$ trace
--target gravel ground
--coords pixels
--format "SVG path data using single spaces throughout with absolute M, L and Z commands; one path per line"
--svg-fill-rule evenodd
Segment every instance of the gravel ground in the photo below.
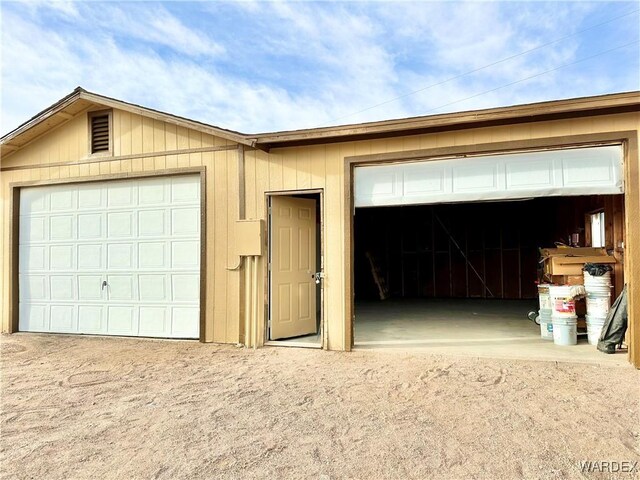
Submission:
M 599 473 L 581 473 L 579 461 L 640 462 L 640 372 L 628 367 L 435 356 L 425 351 L 402 352 L 364 351 L 345 353 L 289 348 L 264 348 L 255 351 L 191 342 L 26 334 L 1 337 L 1 367 L 0 466 L 2 478 L 70 479 L 189 478 L 487 478 L 611 478 Z M 639 472 L 616 475 L 638 479 Z

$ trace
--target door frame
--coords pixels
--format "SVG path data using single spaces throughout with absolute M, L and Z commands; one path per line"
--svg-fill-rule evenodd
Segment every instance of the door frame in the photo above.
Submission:
M 320 344 L 312 344 L 304 342 L 298 342 L 286 339 L 280 340 L 270 340 L 269 335 L 271 287 L 271 282 L 269 268 L 269 264 L 271 260 L 271 249 L 272 245 L 271 236 L 271 217 L 269 209 L 272 196 L 296 196 L 312 194 L 319 194 L 319 215 L 320 243 L 319 248 L 316 254 L 320 256 L 321 271 L 324 272 L 326 264 L 324 254 L 324 188 L 316 188 L 314 189 L 305 189 L 274 191 L 269 191 L 265 192 L 265 205 L 267 232 L 267 237 L 266 260 L 264 263 L 264 276 L 265 316 L 263 336 L 264 345 L 326 349 L 327 339 L 324 300 L 325 296 L 324 289 L 324 280 L 320 284 L 320 319 L 319 323 L 320 335 Z
M 22 188 L 33 187 L 42 187 L 56 185 L 90 183 L 120 180 L 132 180 L 157 177 L 192 175 L 199 174 L 200 186 L 200 258 L 199 335 L 198 342 L 207 342 L 205 337 L 207 304 L 206 293 L 206 205 L 206 169 L 203 165 L 196 167 L 187 167 L 155 171 L 117 173 L 82 177 L 10 182 L 9 186 L 10 216 L 9 239 L 9 249 L 11 256 L 9 263 L 10 272 L 9 291 L 9 312 L 10 320 L 8 333 L 14 333 L 19 331 L 19 251 L 20 193 Z
M 350 351 L 354 345 L 355 307 L 354 300 L 354 222 L 355 204 L 354 194 L 355 182 L 354 178 L 355 168 L 359 166 L 453 159 L 463 156 L 475 156 L 550 149 L 557 149 L 616 144 L 623 144 L 624 220 L 624 276 L 629 288 L 629 342 L 628 359 L 636 368 L 640 368 L 640 302 L 635 302 L 633 297 L 640 289 L 640 227 L 631 220 L 640 216 L 640 165 L 638 141 L 638 132 L 634 130 L 623 130 L 598 133 L 582 134 L 553 137 L 549 136 L 525 140 L 506 141 L 478 144 L 464 144 L 452 146 L 374 154 L 348 156 L 344 158 L 344 208 L 343 212 L 345 261 L 344 270 L 345 283 L 344 288 L 345 310 L 344 326 L 345 350 Z

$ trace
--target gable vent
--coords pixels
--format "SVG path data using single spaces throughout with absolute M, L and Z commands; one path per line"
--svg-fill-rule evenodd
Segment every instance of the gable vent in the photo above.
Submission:
M 108 152 L 110 148 L 109 114 L 105 114 L 103 115 L 95 115 L 91 117 L 91 153 Z

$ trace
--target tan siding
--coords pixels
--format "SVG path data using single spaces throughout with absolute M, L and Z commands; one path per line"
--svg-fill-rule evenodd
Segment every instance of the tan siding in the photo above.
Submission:
M 217 310 L 214 303 L 215 299 L 216 273 L 216 267 L 220 263 L 215 254 L 215 248 L 211 247 L 215 245 L 216 231 L 216 225 L 215 221 L 216 215 L 214 153 L 212 152 L 203 153 L 203 166 L 205 167 L 206 183 L 205 189 L 206 201 L 206 240 L 207 244 L 206 265 L 206 295 L 208 305 L 205 312 L 206 324 L 210 327 L 205 330 L 205 341 L 212 342 L 215 340 L 214 331 L 214 315 Z M 235 339 L 227 339 L 230 343 Z

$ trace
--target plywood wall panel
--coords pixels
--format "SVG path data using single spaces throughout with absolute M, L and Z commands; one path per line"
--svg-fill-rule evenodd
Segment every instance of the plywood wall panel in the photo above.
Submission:
M 214 156 L 213 152 L 208 152 L 203 154 L 203 165 L 205 168 L 205 177 L 206 181 L 205 185 L 206 205 L 206 239 L 207 247 L 205 276 L 206 274 L 206 296 L 207 300 L 206 305 L 201 308 L 206 308 L 205 313 L 206 324 L 204 335 L 205 341 L 209 342 L 213 342 L 215 338 L 214 334 L 215 316 L 216 307 L 214 301 L 215 297 L 216 273 L 216 267 L 219 262 L 214 253 L 214 249 L 210 247 L 215 245 L 215 240 L 218 235 L 215 228 L 216 225 L 215 220 L 217 216 L 215 198 L 215 179 Z M 227 340 L 231 342 L 234 340 Z
M 154 120 L 148 117 L 142 117 L 142 153 L 150 153 L 154 151 Z
M 284 190 L 283 173 L 283 161 L 282 154 L 277 153 L 269 154 L 269 190 L 271 191 Z
M 229 207 L 229 196 L 227 190 L 227 175 L 228 167 L 225 157 L 218 152 L 214 156 L 214 192 L 213 203 L 215 207 L 214 226 L 214 235 L 212 239 L 208 239 L 209 244 L 213 243 L 212 253 L 216 261 L 214 273 L 214 280 L 216 287 L 214 292 L 213 305 L 214 312 L 212 337 L 214 342 L 224 342 L 226 338 L 228 280 L 227 275 L 227 242 Z
M 302 148 L 297 151 L 295 171 L 296 179 L 296 189 L 309 189 L 311 186 L 311 148 Z
M 314 146 L 309 148 L 310 154 L 311 187 L 315 189 L 324 187 L 326 183 L 326 148 L 323 144 L 319 146 Z
M 132 152 L 132 133 L 131 114 L 127 112 L 119 111 L 115 111 L 114 116 L 120 117 L 120 126 L 118 131 L 114 131 L 114 135 L 118 136 L 120 139 L 120 154 L 124 156 L 125 155 L 130 155 Z
M 236 222 L 239 218 L 239 166 L 237 150 L 216 152 L 221 158 L 220 163 L 227 163 L 226 191 L 229 197 L 226 230 L 226 271 L 227 293 L 226 297 L 227 303 L 227 314 L 224 320 L 224 341 L 238 342 L 240 333 L 239 327 L 240 321 L 240 271 L 232 268 L 239 264 L 239 257 L 235 255 L 236 235 Z

